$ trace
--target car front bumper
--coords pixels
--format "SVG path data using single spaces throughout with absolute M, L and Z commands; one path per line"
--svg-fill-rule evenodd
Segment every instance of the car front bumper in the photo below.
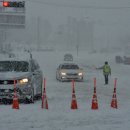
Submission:
M 79 75 L 74 76 L 70 75 L 72 76 L 66 75 L 65 76 L 61 76 L 61 80 L 64 81 L 73 81 L 71 80 L 79 81 L 83 81 L 83 76 L 77 76 Z

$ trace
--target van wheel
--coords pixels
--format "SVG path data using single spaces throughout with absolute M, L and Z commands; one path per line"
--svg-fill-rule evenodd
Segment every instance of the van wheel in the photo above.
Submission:
M 34 103 L 34 88 L 32 88 L 32 93 L 30 101 L 33 103 Z
M 30 95 L 25 98 L 24 101 L 25 104 L 34 103 L 34 88 L 32 88 L 32 90 L 30 91 L 32 91 Z

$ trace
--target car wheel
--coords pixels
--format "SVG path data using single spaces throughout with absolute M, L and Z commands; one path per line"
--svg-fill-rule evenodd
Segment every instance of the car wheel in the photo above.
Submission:
M 82 78 L 81 81 L 82 83 L 84 80 L 84 78 Z

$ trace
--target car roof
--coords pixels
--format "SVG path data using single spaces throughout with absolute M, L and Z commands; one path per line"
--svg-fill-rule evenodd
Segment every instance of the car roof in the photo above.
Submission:
M 62 65 L 78 65 L 75 63 L 61 63 L 63 64 L 59 64 Z
M 68 53 L 63 56 L 71 56 L 73 55 Z

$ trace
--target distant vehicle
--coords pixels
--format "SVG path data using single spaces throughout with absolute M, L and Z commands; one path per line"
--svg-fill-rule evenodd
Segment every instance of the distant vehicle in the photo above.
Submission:
M 123 63 L 123 58 L 120 56 L 116 56 L 115 59 L 116 63 Z
M 130 65 L 130 46 L 126 46 L 124 50 L 124 54 L 123 61 L 124 64 Z
M 42 89 L 42 81 L 43 79 L 42 72 L 40 69 L 40 67 L 36 60 L 35 61 L 32 57 L 28 59 L 8 58 L 10 59 L 8 59 L 0 60 L 0 98 L 3 104 L 10 104 L 12 101 L 14 94 L 14 80 L 16 83 L 16 89 L 19 101 L 21 102 L 30 103 L 34 101 L 34 99 L 41 97 Z
M 124 56 L 124 58 L 123 63 L 126 64 L 130 65 L 130 57 Z
M 16 57 L 15 56 L 15 54 L 11 53 L 8 53 L 9 57 L 10 58 Z
M 73 58 L 72 54 L 65 54 L 64 57 L 64 61 L 73 61 Z
M 83 81 L 84 76 L 83 69 L 79 68 L 80 67 L 76 64 L 72 63 L 62 63 L 64 64 L 60 64 L 56 71 L 56 79 L 63 82 L 64 81 L 73 81 L 71 80 L 79 81 Z

